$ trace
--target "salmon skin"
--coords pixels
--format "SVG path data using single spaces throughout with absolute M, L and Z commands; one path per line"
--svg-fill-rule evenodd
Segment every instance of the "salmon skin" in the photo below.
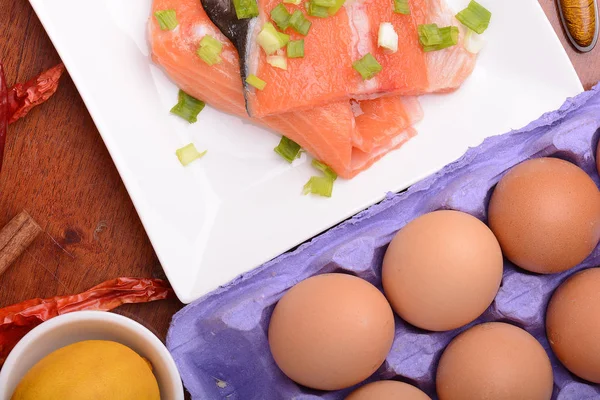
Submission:
M 289 27 L 284 32 L 293 40 L 304 39 L 305 54 L 303 58 L 289 59 L 287 71 L 268 65 L 266 55 L 255 39 L 266 22 L 270 22 L 270 10 L 281 4 L 281 0 L 258 0 L 259 16 L 251 19 L 238 20 L 231 0 L 201 0 L 209 17 L 232 42 L 240 55 L 242 80 L 245 84 L 245 97 L 249 115 L 259 117 L 293 111 L 299 111 L 342 100 L 357 99 L 361 100 L 393 95 L 418 95 L 437 92 L 447 92 L 456 89 L 471 72 L 475 63 L 475 56 L 467 52 L 462 44 L 465 28 L 454 19 L 454 14 L 442 0 L 410 0 L 411 15 L 394 14 L 391 0 L 350 0 L 333 16 L 318 18 L 307 15 L 304 4 L 284 4 L 289 13 L 300 10 L 312 24 L 307 36 L 302 36 Z M 457 46 L 435 52 L 425 53 L 419 43 L 417 26 L 429 23 L 438 23 L 439 27 L 451 25 L 459 26 L 461 41 Z M 377 46 L 379 24 L 390 21 L 399 37 L 399 50 L 391 55 Z M 364 80 L 351 65 L 368 53 L 372 54 L 382 66 L 382 71 L 369 80 Z M 244 82 L 251 73 L 268 83 L 263 90 L 257 90 Z M 432 53 L 441 53 L 448 65 L 440 65 L 434 61 L 441 55 Z
M 240 60 L 240 76 L 244 86 L 246 85 L 247 71 L 242 60 L 246 60 L 248 44 L 248 32 L 253 31 L 253 25 L 257 22 L 256 18 L 248 19 L 238 19 L 233 4 L 233 0 L 207 0 L 201 3 L 206 14 L 210 20 L 233 45 L 236 49 Z M 249 92 L 245 89 L 243 92 L 245 100 L 248 105 L 248 100 L 246 96 Z M 248 115 L 251 115 L 250 110 L 247 109 Z
M 259 119 L 255 118 L 250 119 L 295 141 L 316 158 L 327 164 L 341 177 L 350 178 L 367 168 L 390 151 L 399 147 L 417 133 L 411 126 L 424 116 L 416 97 L 392 97 L 368 101 L 343 101 L 305 111 L 288 113 Z M 235 48 L 210 20 L 198 0 L 153 0 L 152 14 L 160 10 L 175 9 L 179 25 L 173 31 L 162 31 L 154 16 L 149 20 L 148 29 L 152 58 L 182 90 L 220 110 L 245 118 L 249 118 L 245 108 L 238 56 Z M 203 62 L 196 54 L 199 42 L 206 35 L 210 35 L 223 43 L 222 62 L 211 66 Z

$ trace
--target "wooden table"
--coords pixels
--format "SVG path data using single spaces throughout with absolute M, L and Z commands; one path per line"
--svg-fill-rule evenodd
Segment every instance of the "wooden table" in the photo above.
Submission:
M 95 126 L 70 78 L 65 76 L 55 96 L 46 104 L 36 109 L 25 119 L 9 127 L 5 163 L 0 179 L 0 226 L 4 224 L 23 209 L 27 210 L 45 231 L 0 279 L 0 307 L 31 298 L 81 292 L 105 280 L 120 276 L 163 277 L 162 270 L 129 197 Z M 27 0 L 0 0 L 4 22 L 0 27 L 0 58 L 4 63 L 9 84 L 27 79 L 59 62 L 59 58 Z M 175 300 L 124 306 L 116 311 L 142 323 L 164 339 L 172 315 L 184 305 Z M 600 46 L 589 54 L 578 54 L 569 46 L 561 28 L 553 0 L 539 0 L 570 56 L 586 89 L 600 80 Z

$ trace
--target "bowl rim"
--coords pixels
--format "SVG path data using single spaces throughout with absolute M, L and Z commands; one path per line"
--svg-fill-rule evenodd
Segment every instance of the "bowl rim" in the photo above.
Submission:
M 149 344 L 157 350 L 165 363 L 168 377 L 166 378 L 173 382 L 177 397 L 173 400 L 179 400 L 184 398 L 182 381 L 178 370 L 174 360 L 163 342 L 153 333 L 147 328 L 138 322 L 125 316 L 108 311 L 92 310 L 84 310 L 82 311 L 76 311 L 54 317 L 42 323 L 34 328 L 23 337 L 15 346 L 11 351 L 5 361 L 0 372 L 0 388 L 4 387 L 7 383 L 12 367 L 17 365 L 20 355 L 27 350 L 30 344 L 45 334 L 45 333 L 65 324 L 81 321 L 110 321 L 122 326 L 130 328 L 137 334 L 147 340 Z M 0 391 L 0 396 L 4 395 Z

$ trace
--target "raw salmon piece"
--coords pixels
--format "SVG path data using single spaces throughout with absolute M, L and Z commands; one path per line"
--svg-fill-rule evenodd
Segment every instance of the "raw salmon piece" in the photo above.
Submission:
M 399 36 L 399 50 L 395 53 L 389 54 L 377 50 L 376 57 L 383 67 L 382 71 L 375 77 L 381 92 L 398 92 L 398 87 L 402 92 L 402 87 L 412 87 L 416 89 L 417 94 L 448 92 L 456 90 L 471 73 L 475 65 L 476 56 L 464 49 L 464 36 L 467 29 L 454 18 L 455 13 L 451 10 L 443 0 L 410 0 L 411 16 L 394 13 L 387 1 L 370 1 L 369 6 L 369 20 L 372 28 L 370 32 L 370 49 L 377 49 L 378 27 L 381 22 L 391 22 Z M 458 44 L 443 50 L 423 53 L 418 38 L 417 25 L 436 23 L 439 27 L 452 26 L 457 26 L 460 32 Z M 406 83 L 406 77 L 403 72 L 404 68 L 413 68 L 426 72 L 427 80 L 423 87 L 423 81 L 413 80 Z M 406 65 L 407 59 L 407 52 L 411 54 L 421 52 L 423 57 L 414 57 L 410 58 L 411 65 Z M 410 39 L 404 41 L 400 38 Z M 396 68 L 391 66 L 401 66 Z
M 415 134 L 414 130 L 405 131 L 411 123 L 422 117 L 417 101 L 392 99 L 374 100 L 380 106 L 370 105 L 370 101 L 359 102 L 367 112 L 362 115 L 373 113 L 382 117 L 381 121 L 371 127 L 368 119 L 364 116 L 358 130 L 353 111 L 348 101 L 331 104 L 303 112 L 283 114 L 265 118 L 252 120 L 270 128 L 294 140 L 315 157 L 329 165 L 342 177 L 349 178 L 367 168 L 378 159 L 391 150 L 398 147 Z M 197 0 L 154 0 L 152 12 L 171 8 L 176 11 L 179 25 L 174 31 L 162 31 L 153 17 L 149 24 L 149 36 L 153 60 L 162 67 L 181 89 L 223 111 L 247 118 L 240 77 L 239 60 L 236 50 L 211 22 Z M 206 33 L 212 35 L 224 44 L 221 63 L 209 66 L 195 54 L 199 42 Z M 369 145 L 361 150 L 354 148 L 355 143 L 363 141 Z M 379 130 L 388 133 L 377 140 Z M 390 117 L 387 127 L 384 118 L 385 114 Z M 385 105 L 386 100 L 390 102 L 389 109 Z
M 370 52 L 382 66 L 382 70 L 373 78 L 365 81 L 353 68 L 352 70 L 355 76 L 361 82 L 362 86 L 358 86 L 359 97 L 374 97 L 380 95 L 405 95 L 412 96 L 430 92 L 429 83 L 429 75 L 427 65 L 427 56 L 422 50 L 418 37 L 417 26 L 412 15 L 397 14 L 393 12 L 393 0 L 358 0 L 354 1 L 347 1 L 347 5 L 343 8 L 356 27 L 352 39 L 359 42 L 353 48 L 354 54 L 353 59 L 357 60 Z M 398 45 L 398 51 L 394 53 L 387 53 L 378 47 L 378 37 L 379 27 L 382 22 L 388 22 L 392 24 L 399 38 Z M 414 7 L 413 0 L 409 0 L 412 9 Z
M 374 148 L 368 153 L 357 148 L 353 148 L 352 153 L 352 170 L 359 171 L 367 169 L 391 150 L 399 148 L 410 139 L 418 134 L 415 129 L 411 127 L 409 127 L 398 134 L 397 136 L 393 137 L 383 145 Z
M 355 117 L 357 130 L 361 139 L 360 143 L 355 143 L 355 147 L 367 153 L 373 152 L 377 148 L 384 146 L 407 129 L 422 119 L 423 113 L 420 105 L 416 97 L 405 97 L 396 96 L 358 102 L 352 105 Z
M 440 27 L 452 25 L 458 27 L 460 32 L 458 45 L 439 51 L 435 51 L 426 53 L 426 60 L 429 79 L 430 91 L 439 93 L 446 92 L 450 92 L 458 88 L 474 69 L 477 56 L 467 51 L 464 46 L 464 40 L 467 29 L 454 17 L 455 14 L 444 1 L 420 0 L 411 0 L 411 4 L 413 4 L 422 12 L 417 12 L 413 15 L 416 25 L 423 24 L 435 23 Z
M 241 54 L 241 75 L 243 79 L 250 74 L 256 75 L 268 83 L 264 90 L 257 90 L 249 85 L 245 84 L 245 95 L 248 114 L 259 117 L 293 111 L 299 111 L 346 99 L 369 99 L 393 95 L 416 95 L 435 92 L 444 92 L 456 89 L 474 68 L 475 57 L 452 48 L 433 53 L 424 53 L 418 40 L 417 25 L 437 22 L 441 27 L 453 24 L 463 29 L 442 0 L 411 0 L 411 16 L 393 13 L 391 0 L 348 0 L 335 16 L 324 18 L 306 17 L 313 23 L 307 36 L 302 37 L 289 28 L 284 31 L 293 39 L 305 38 L 305 57 L 288 60 L 288 70 L 275 69 L 267 63 L 265 54 L 256 41 L 256 37 L 266 22 L 270 22 L 270 12 L 282 0 L 258 0 L 260 15 L 254 19 L 238 20 L 230 0 L 201 0 L 211 19 L 233 43 Z M 380 22 L 391 22 L 399 36 L 399 52 L 388 54 L 376 46 Z M 352 67 L 353 62 L 359 59 L 370 52 L 382 66 L 382 71 L 372 79 L 364 80 Z M 287 11 L 304 10 L 304 4 L 296 6 L 286 4 Z

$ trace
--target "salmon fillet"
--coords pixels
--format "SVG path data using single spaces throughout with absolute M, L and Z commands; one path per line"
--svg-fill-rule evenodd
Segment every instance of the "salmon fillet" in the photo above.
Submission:
M 305 53 L 304 58 L 289 59 L 287 70 L 275 69 L 267 63 L 267 56 L 255 39 L 266 22 L 270 22 L 270 13 L 282 0 L 258 0 L 260 15 L 250 20 L 238 20 L 230 0 L 201 0 L 211 19 L 232 42 L 241 54 L 241 75 L 243 80 L 252 73 L 268 83 L 263 90 L 258 90 L 245 83 L 246 104 L 249 115 L 258 117 L 308 109 L 321 105 L 348 99 L 369 99 L 393 95 L 418 95 L 427 93 L 452 91 L 458 87 L 471 72 L 474 67 L 476 57 L 465 50 L 461 43 L 451 48 L 429 53 L 424 52 L 419 42 L 417 26 L 421 24 L 436 23 L 441 27 L 451 25 L 459 26 L 462 38 L 465 31 L 443 0 L 410 0 L 411 15 L 394 14 L 391 0 L 349 0 L 333 17 L 319 18 L 305 15 L 312 23 L 309 33 L 305 37 L 288 28 L 284 31 L 293 40 L 304 39 Z M 390 22 L 399 36 L 399 51 L 389 55 L 377 46 L 379 26 L 381 22 Z M 365 81 L 351 65 L 368 53 L 372 54 L 382 66 L 382 71 L 371 79 Z M 304 1 L 299 5 L 284 4 L 289 13 L 299 10 L 306 14 L 305 6 Z
M 351 106 L 354 113 L 356 124 L 356 128 L 358 139 L 354 143 L 354 147 L 366 153 L 371 153 L 380 147 L 384 147 L 388 142 L 398 135 L 398 127 L 404 127 L 411 126 L 422 119 L 423 115 L 421 107 L 416 97 L 405 97 L 395 96 L 359 102 L 357 101 L 351 101 Z
M 282 134 L 298 143 L 316 158 L 327 164 L 341 177 L 350 178 L 370 166 L 389 151 L 400 146 L 417 133 L 410 126 L 422 118 L 422 111 L 416 98 L 405 98 L 392 97 L 370 101 L 340 101 L 305 111 L 282 114 L 263 118 L 250 118 L 251 120 Z M 155 18 L 151 18 L 149 25 L 149 38 L 153 59 L 182 90 L 220 110 L 249 119 L 246 111 L 239 66 L 239 58 L 235 48 L 212 23 L 197 0 L 154 0 L 152 11 L 171 9 L 176 11 L 179 26 L 170 32 L 161 30 Z M 208 33 L 223 43 L 222 62 L 211 66 L 203 62 L 196 54 L 199 42 Z

